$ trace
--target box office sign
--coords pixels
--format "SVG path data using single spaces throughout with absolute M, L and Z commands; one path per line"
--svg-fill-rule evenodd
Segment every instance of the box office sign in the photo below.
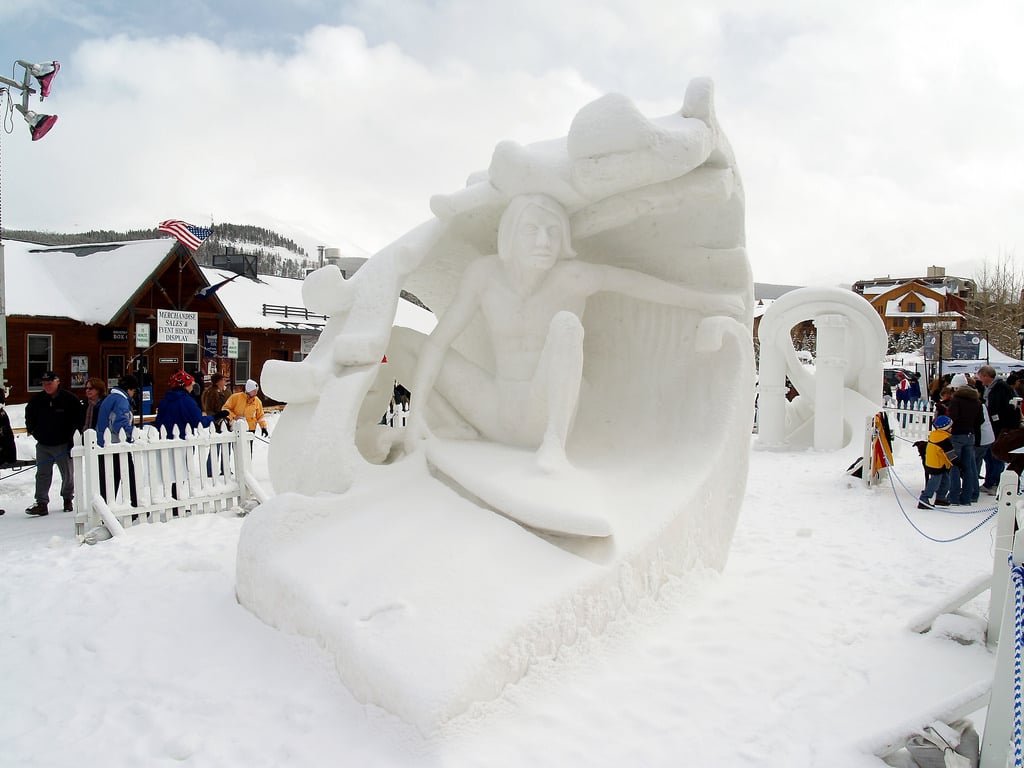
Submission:
M 165 343 L 198 344 L 198 313 L 184 311 L 157 309 L 157 343 Z
M 129 338 L 129 329 L 126 327 L 120 327 L 100 326 L 98 329 L 98 337 L 100 341 L 127 342 Z

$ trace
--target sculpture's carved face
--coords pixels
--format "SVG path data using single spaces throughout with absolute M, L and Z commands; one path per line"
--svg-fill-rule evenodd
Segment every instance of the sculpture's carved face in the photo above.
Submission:
M 557 261 L 561 252 L 564 233 L 562 220 L 555 214 L 532 204 L 522 212 L 516 225 L 511 248 L 513 260 L 523 266 L 546 270 L 551 268 Z

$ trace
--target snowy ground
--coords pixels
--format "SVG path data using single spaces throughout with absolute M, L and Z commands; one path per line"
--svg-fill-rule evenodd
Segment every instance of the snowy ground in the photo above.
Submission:
M 496 701 L 482 704 L 430 739 L 381 710 L 359 704 L 339 682 L 329 659 L 310 641 L 282 634 L 260 623 L 234 600 L 235 549 L 243 519 L 228 513 L 133 528 L 125 538 L 80 547 L 69 514 L 32 518 L 22 511 L 32 503 L 32 471 L 0 479 L 0 628 L 0 765 L 94 768 L 185 765 L 218 768 L 277 766 L 654 766 L 880 768 L 868 748 L 991 680 L 994 657 L 981 643 L 962 645 L 937 630 L 921 636 L 906 629 L 910 619 L 992 568 L 994 520 L 960 542 L 941 544 L 927 540 L 907 523 L 891 488 L 869 490 L 843 472 L 858 452 L 775 454 L 755 449 L 748 489 L 726 572 L 697 573 L 600 637 L 588 639 L 536 669 Z M 954 538 L 985 516 L 916 511 L 916 502 L 901 490 L 900 502 L 920 528 L 936 538 Z M 915 451 L 904 449 L 897 456 L 899 476 L 917 491 L 922 477 Z M 256 443 L 256 475 L 266 481 L 266 445 Z M 978 634 L 981 622 L 944 620 L 964 635 Z M 987 615 L 987 592 L 967 609 Z M 22 436 L 20 454 L 31 456 L 31 442 Z

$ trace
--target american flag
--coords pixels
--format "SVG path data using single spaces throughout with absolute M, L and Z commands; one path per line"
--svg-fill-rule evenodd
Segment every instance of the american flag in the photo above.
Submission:
M 193 252 L 198 249 L 202 242 L 212 234 L 212 229 L 195 226 L 179 220 L 165 220 L 158 225 L 158 230 L 172 235 L 187 248 Z

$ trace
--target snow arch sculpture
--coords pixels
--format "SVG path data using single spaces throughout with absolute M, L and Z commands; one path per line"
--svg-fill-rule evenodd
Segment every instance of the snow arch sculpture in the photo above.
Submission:
M 803 449 L 810 447 L 828 450 L 842 448 L 862 432 L 865 418 L 880 409 L 884 357 L 887 341 L 884 325 L 877 313 L 864 298 L 847 290 L 836 288 L 801 288 L 785 294 L 765 310 L 758 329 L 760 352 L 758 411 L 759 444 L 763 447 Z M 817 336 L 817 354 L 813 370 L 801 363 L 797 356 L 790 333 L 794 326 L 805 320 L 814 320 Z M 787 376 L 800 394 L 790 402 L 786 400 Z
M 500 142 L 487 169 L 472 175 L 464 188 L 431 199 L 434 217 L 374 256 L 348 281 L 330 267 L 311 274 L 303 287 L 308 306 L 331 316 L 311 355 L 299 362 L 267 362 L 261 378 L 266 393 L 287 403 L 270 443 L 270 471 L 277 496 L 252 512 L 243 526 L 237 558 L 238 600 L 270 625 L 317 639 L 334 657 L 341 677 L 355 696 L 430 730 L 501 691 L 579 637 L 601 633 L 611 621 L 695 569 L 724 567 L 745 488 L 753 405 L 752 278 L 745 248 L 743 188 L 732 152 L 716 118 L 710 80 L 691 81 L 679 112 L 649 120 L 623 95 L 607 95 L 580 109 L 562 138 L 528 145 Z M 411 388 L 415 440 L 377 424 L 395 378 Z M 391 326 L 399 289 L 411 291 L 440 316 L 430 335 Z M 367 445 L 388 460 L 371 464 Z M 395 443 L 384 449 L 376 438 L 386 433 Z

